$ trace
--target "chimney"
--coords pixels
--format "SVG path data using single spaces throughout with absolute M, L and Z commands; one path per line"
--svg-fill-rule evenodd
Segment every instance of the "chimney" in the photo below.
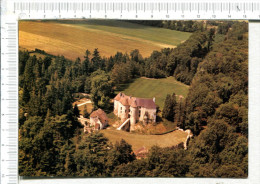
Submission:
M 155 97 L 153 97 L 153 101 L 155 104 Z

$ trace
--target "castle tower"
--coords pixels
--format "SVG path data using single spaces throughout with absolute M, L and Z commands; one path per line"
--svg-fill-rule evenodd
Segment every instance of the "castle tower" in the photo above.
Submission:
M 132 131 L 136 128 L 134 128 L 136 123 L 136 119 L 138 115 L 137 112 L 137 108 L 136 101 L 134 100 L 131 105 L 130 108 L 130 131 Z

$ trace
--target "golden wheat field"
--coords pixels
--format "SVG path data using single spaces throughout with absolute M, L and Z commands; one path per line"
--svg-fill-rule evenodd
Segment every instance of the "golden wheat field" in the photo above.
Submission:
M 55 55 L 63 55 L 68 58 L 73 60 L 79 57 L 83 59 L 85 52 L 88 48 L 91 52 L 96 48 L 99 49 L 101 56 L 105 56 L 107 57 L 116 54 L 117 51 L 125 53 L 125 52 L 129 53 L 135 49 L 139 49 L 140 53 L 145 57 L 149 56 L 153 50 L 160 50 L 163 48 L 173 48 L 180 43 L 187 39 L 191 34 L 177 31 L 160 28 L 156 28 L 127 22 L 122 22 L 114 20 L 107 21 L 103 20 L 84 20 L 74 21 L 19 21 L 19 45 L 20 49 L 34 50 L 35 48 L 43 50 L 48 53 Z

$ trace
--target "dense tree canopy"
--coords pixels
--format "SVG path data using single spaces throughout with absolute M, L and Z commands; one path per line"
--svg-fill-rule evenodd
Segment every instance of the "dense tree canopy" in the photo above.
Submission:
M 172 95 L 169 95 L 169 93 L 166 97 L 163 110 L 162 113 L 162 117 L 163 117 L 171 121 L 174 121 L 175 116 L 176 112 L 177 106 L 176 96 L 174 92 Z
M 133 20 L 128 21 L 131 22 L 145 25 L 157 27 L 160 27 L 174 30 L 188 32 L 192 32 L 203 31 L 205 28 L 206 27 L 203 21 L 194 21 L 190 20 L 184 21 L 173 20 L 167 21 L 162 21 L 158 20 L 152 21 L 148 20 L 150 21 L 144 20 L 140 21 L 140 20 L 137 21 Z
M 173 49 L 166 48 L 152 53 L 150 57 L 144 59 L 138 50 L 123 54 L 119 52 L 109 58 L 101 57 L 97 48 L 92 52 L 86 50 L 84 60 L 78 59 L 71 61 L 61 56 L 53 56 L 38 49 L 34 51 L 47 56 L 43 58 L 37 57 L 27 51 L 19 51 L 19 175 L 24 176 L 89 176 L 102 177 L 109 176 L 186 177 L 247 177 L 248 173 L 248 40 L 248 25 L 244 22 L 232 22 L 208 21 L 209 28 L 200 22 L 192 21 L 158 21 L 148 23 L 157 26 L 183 31 L 195 32 L 183 43 Z M 130 83 L 132 79 L 143 76 L 157 78 L 173 76 L 178 80 L 190 86 L 187 98 L 180 101 L 176 100 L 175 94 L 166 96 L 165 105 L 161 115 L 171 121 L 176 121 L 182 129 L 191 129 L 194 135 L 188 146 L 188 150 L 177 148 L 162 148 L 155 146 L 150 149 L 147 158 L 137 160 L 130 145 L 124 140 L 113 145 L 102 133 L 83 134 L 81 126 L 77 119 L 79 112 L 77 105 L 72 106 L 74 93 L 83 92 L 89 94 L 94 104 L 94 108 L 101 108 L 110 113 L 110 103 L 116 89 L 122 84 Z M 89 116 L 85 111 L 84 113 L 85 118 Z

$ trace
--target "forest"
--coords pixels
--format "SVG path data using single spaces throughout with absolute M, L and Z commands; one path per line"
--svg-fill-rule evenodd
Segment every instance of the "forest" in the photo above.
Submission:
M 244 178 L 248 176 L 248 24 L 244 22 L 209 22 L 208 27 L 197 28 L 200 24 L 192 21 L 193 33 L 185 42 L 172 49 L 166 48 L 159 51 L 155 51 L 145 59 L 138 50 L 133 50 L 128 54 L 119 52 L 110 57 L 102 57 L 97 48 L 92 51 L 86 50 L 84 60 L 77 58 L 74 62 L 62 56 L 54 56 L 35 48 L 35 53 L 45 54 L 45 58 L 37 57 L 28 51 L 19 51 L 19 176 L 70 176 L 103 177 L 229 177 Z M 142 159 L 136 159 L 131 146 L 124 139 L 113 145 L 102 133 L 93 133 L 87 136 L 82 131 L 81 125 L 77 119 L 78 113 L 72 106 L 74 93 L 81 92 L 90 94 L 94 109 L 101 108 L 108 112 L 111 111 L 110 99 L 115 96 L 115 91 L 121 84 L 130 83 L 134 78 L 142 77 L 161 78 L 173 76 L 178 80 L 190 86 L 188 96 L 182 101 L 176 101 L 174 93 L 167 95 L 165 106 L 162 110 L 162 116 L 173 122 L 177 122 L 179 127 L 186 129 L 191 129 L 194 135 L 190 142 L 187 150 L 176 148 L 162 148 L 155 146 L 150 149 L 147 157 Z M 160 21 L 148 24 L 169 29 L 175 29 Z M 167 23 L 169 25 L 177 25 L 178 21 Z M 189 23 L 179 21 L 185 26 Z M 147 24 L 147 22 L 140 22 L 140 24 Z

